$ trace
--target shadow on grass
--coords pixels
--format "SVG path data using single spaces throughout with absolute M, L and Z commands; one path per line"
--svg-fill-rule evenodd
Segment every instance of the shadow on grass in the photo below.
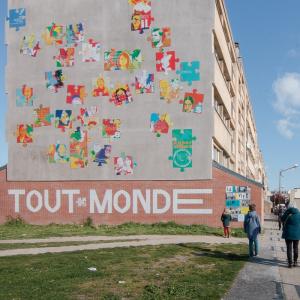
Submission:
M 181 242 L 178 246 L 195 250 L 191 253 L 196 256 L 203 256 L 223 259 L 232 260 L 248 261 L 248 256 L 244 254 L 241 254 L 229 252 L 229 253 L 218 250 L 206 248 L 199 246 L 187 244 L 183 244 Z

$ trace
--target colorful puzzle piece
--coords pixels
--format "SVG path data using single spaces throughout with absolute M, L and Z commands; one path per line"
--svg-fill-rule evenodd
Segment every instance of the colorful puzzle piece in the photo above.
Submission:
M 142 73 L 143 74 L 137 75 L 135 77 L 135 90 L 137 94 L 150 93 L 154 93 L 154 74 L 148 73 L 148 72 L 144 70 Z
M 33 106 L 33 100 L 37 99 L 36 98 L 33 94 L 33 88 L 30 87 L 25 84 L 20 88 L 16 89 L 16 106 Z
M 191 85 L 193 81 L 200 81 L 200 62 L 198 61 L 194 61 L 190 62 L 181 62 L 180 66 L 180 70 L 179 70 L 175 73 L 180 74 L 180 77 L 181 81 L 185 81 L 188 82 L 188 85 Z
M 165 72 L 165 74 L 168 74 L 169 71 L 172 71 L 176 69 L 176 63 L 180 62 L 179 61 L 178 57 L 177 59 L 176 56 L 175 51 L 167 51 L 163 52 L 157 52 L 156 55 L 156 68 L 157 72 Z
M 10 9 L 9 12 L 9 17 L 6 17 L 6 20 L 9 21 L 9 27 L 11 28 L 15 28 L 18 32 L 20 28 L 25 26 L 26 24 L 26 12 L 25 8 L 20 8 L 18 9 Z
M 122 152 L 119 157 L 115 157 L 113 158 L 114 164 L 115 175 L 129 175 L 133 174 L 133 169 L 136 164 L 133 160 L 132 156 L 128 156 L 123 152 Z
M 51 121 L 53 117 L 54 119 L 54 115 L 50 113 L 50 107 L 43 107 L 41 104 L 40 107 L 36 109 L 34 109 L 34 127 L 51 126 Z
M 33 141 L 32 132 L 33 134 L 33 124 L 20 124 L 18 125 L 17 126 L 17 143 L 21 143 L 25 145 L 29 143 L 32 143 Z
M 120 129 L 121 123 L 120 119 L 103 119 L 102 124 L 102 137 L 107 138 L 119 139 L 120 137 Z
M 72 115 L 72 110 L 56 110 L 55 117 L 55 127 L 61 129 L 62 133 L 63 132 L 67 129 L 73 128 L 72 127 L 72 120 L 73 122 Z
M 77 24 L 70 24 L 66 26 L 66 45 L 68 46 L 72 46 L 76 47 L 78 44 L 84 40 L 84 31 L 82 22 Z
M 161 115 L 158 113 L 152 113 L 150 117 L 150 128 L 151 132 L 155 133 L 157 137 L 160 137 L 162 133 L 163 134 L 167 134 L 169 131 L 169 129 L 172 125 L 170 118 L 170 116 L 168 113 L 162 114 Z
M 94 39 L 90 39 L 89 38 L 88 43 L 84 42 L 82 44 L 82 50 L 80 53 L 82 56 L 82 61 L 85 62 L 96 62 L 100 61 L 100 43 L 93 40 Z
M 56 67 L 70 67 L 74 65 L 74 62 L 75 48 L 60 48 L 59 50 L 59 54 L 53 58 L 56 59 Z
M 107 78 L 101 75 L 93 80 L 93 89 L 92 94 L 94 97 L 101 96 L 109 96 L 110 85 L 109 82 L 110 82 L 109 78 Z
M 106 71 L 119 70 L 131 70 L 138 69 L 141 67 L 142 59 L 141 49 L 136 49 L 131 52 L 130 52 L 126 50 L 121 50 L 117 51 L 114 49 L 110 50 L 112 51 L 106 51 L 104 54 L 104 70 Z
M 188 112 L 201 113 L 203 110 L 203 103 L 204 95 L 199 93 L 198 94 L 196 89 L 193 89 L 192 93 L 185 93 L 184 98 L 184 100 L 180 100 L 179 104 L 183 104 L 183 107 L 182 111 L 184 112 Z
M 68 150 L 66 145 L 59 142 L 55 143 L 57 144 L 51 144 L 48 149 L 48 162 L 51 163 L 66 163 L 70 161 Z
M 80 108 L 79 115 L 77 116 L 77 120 L 79 120 L 82 126 L 86 127 L 89 129 L 91 129 L 95 127 L 99 124 L 99 119 L 97 115 L 98 111 L 98 110 L 97 106 L 93 106 L 89 108 L 91 109 L 85 108 Z
M 174 100 L 179 99 L 180 92 L 181 88 L 179 85 L 179 79 L 171 79 L 171 81 L 167 80 L 168 79 L 164 79 L 159 81 L 160 93 L 160 99 L 164 100 L 168 103 L 170 103 Z
M 41 50 L 40 45 L 40 41 L 36 39 L 36 38 L 35 34 L 30 34 L 23 36 L 22 40 L 20 44 L 20 53 L 24 55 L 28 55 L 34 57 L 36 57 L 39 51 Z
M 63 40 L 65 35 L 64 30 L 64 26 L 60 25 L 57 25 L 57 24 L 53 22 L 51 25 L 47 26 L 45 30 L 42 34 L 42 37 L 46 45 L 61 45 L 63 44 Z
M 152 47 L 153 48 L 160 48 L 162 51 L 162 48 L 171 46 L 171 29 L 169 27 L 165 27 L 161 28 L 152 28 L 151 31 L 151 36 L 146 40 L 151 41 Z
M 53 72 L 51 71 L 49 71 L 45 73 L 46 85 L 47 89 L 51 90 L 57 93 L 59 88 L 62 88 L 64 85 L 63 81 L 64 81 L 65 78 L 64 78 L 62 70 L 57 70 Z
M 111 95 L 109 101 L 115 104 L 115 106 L 121 106 L 124 104 L 128 104 L 132 102 L 133 102 L 132 94 L 131 93 L 128 84 L 116 84 L 116 86 L 115 88 L 111 90 Z
M 88 148 L 87 144 L 88 138 L 87 131 L 86 131 L 79 127 L 78 126 L 75 130 L 70 132 L 70 166 L 72 169 L 83 168 L 87 166 L 88 162 Z
M 151 13 L 151 2 L 144 1 L 140 1 L 135 4 L 133 8 L 133 12 L 131 20 L 131 30 L 134 31 L 138 31 L 142 34 L 143 33 L 145 29 L 149 29 L 151 25 L 151 24 L 154 20 Z
M 84 104 L 87 94 L 84 85 L 69 85 L 68 84 L 67 89 L 66 103 L 71 104 Z
M 104 145 L 104 147 L 98 144 L 94 144 L 93 147 L 93 148 L 90 152 L 91 157 L 92 161 L 98 163 L 98 166 L 100 166 L 108 164 L 110 158 L 112 147 L 111 145 Z
M 173 160 L 173 168 L 179 168 L 181 172 L 185 171 L 186 168 L 191 168 L 192 166 L 192 141 L 197 139 L 192 134 L 192 129 L 173 129 L 172 132 L 172 139 L 173 137 L 172 145 L 173 149 L 172 154 L 173 155 L 169 157 L 169 160 Z

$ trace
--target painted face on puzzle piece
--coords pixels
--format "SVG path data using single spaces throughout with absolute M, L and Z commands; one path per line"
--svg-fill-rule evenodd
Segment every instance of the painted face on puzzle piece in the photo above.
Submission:
M 105 80 L 101 77 L 97 79 L 96 83 L 98 88 L 103 89 L 105 86 L 104 81 Z
M 183 111 L 186 112 L 192 112 L 193 106 L 193 99 L 190 97 L 186 97 L 184 100 L 183 107 Z
M 68 125 L 70 120 L 68 113 L 65 111 L 63 111 L 61 115 L 60 122 L 64 125 Z
M 129 55 L 125 52 L 122 52 L 118 58 L 118 67 L 122 70 L 128 69 L 130 63 L 130 59 Z
M 161 80 L 160 83 L 161 96 L 165 98 L 166 97 L 169 95 L 170 91 L 170 86 L 168 82 L 164 80 Z
M 22 92 L 26 100 L 28 100 L 32 97 L 33 93 L 33 89 L 25 85 L 24 85 L 22 89 Z
M 136 14 L 132 16 L 132 26 L 133 30 L 139 30 L 141 27 L 141 16 L 137 14 Z

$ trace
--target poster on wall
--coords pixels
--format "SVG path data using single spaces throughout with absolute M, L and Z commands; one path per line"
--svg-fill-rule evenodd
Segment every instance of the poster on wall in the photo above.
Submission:
M 230 210 L 230 213 L 233 221 L 243 222 L 244 220 L 245 215 L 247 214 L 249 210 L 249 206 L 251 199 L 251 188 L 247 186 L 226 186 L 226 194 L 225 207 Z

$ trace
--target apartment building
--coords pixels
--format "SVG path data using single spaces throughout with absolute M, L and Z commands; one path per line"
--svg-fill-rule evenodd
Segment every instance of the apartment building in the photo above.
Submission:
M 29 222 L 38 224 L 80 222 L 89 216 L 97 223 L 116 224 L 130 221 L 147 223 L 173 221 L 185 224 L 199 223 L 220 227 L 220 216 L 225 207 L 231 209 L 236 225 L 240 227 L 249 203 L 257 203 L 258 213 L 263 214 L 263 201 L 266 182 L 262 156 L 258 145 L 257 132 L 238 44 L 234 42 L 224 2 L 220 0 L 128 0 L 85 0 L 44 0 L 42 8 L 33 0 L 8 0 L 9 16 L 6 28 L 8 56 L 6 71 L 6 87 L 8 95 L 7 132 L 9 158 L 7 166 L 0 169 L 2 211 L 0 215 L 0 223 L 9 215 L 20 215 Z
M 246 80 L 239 44 L 234 41 L 224 1 L 220 0 L 216 0 L 216 6 L 214 18 L 213 41 L 215 60 L 213 88 L 214 109 L 213 159 L 228 168 L 248 178 L 261 182 L 266 182 L 266 177 L 264 167 L 262 154 L 259 147 L 256 127 L 250 98 Z

